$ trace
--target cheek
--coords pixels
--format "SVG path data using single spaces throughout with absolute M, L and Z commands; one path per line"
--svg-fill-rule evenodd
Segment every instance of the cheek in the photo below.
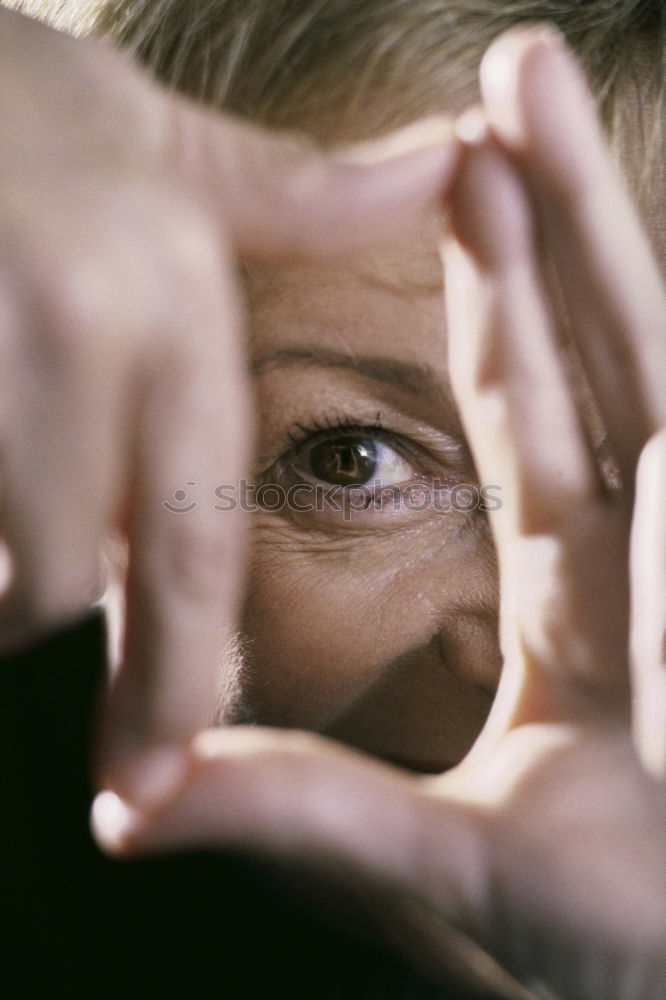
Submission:
M 367 692 L 401 686 L 400 672 L 394 665 L 408 660 L 420 679 L 419 689 L 402 702 L 403 709 L 443 696 L 441 678 L 446 657 L 458 677 L 456 691 L 469 682 L 473 688 L 494 688 L 497 678 L 494 571 L 491 546 L 474 534 L 442 542 L 438 524 L 380 539 L 363 537 L 309 544 L 288 528 L 267 521 L 255 533 L 249 595 L 243 622 L 251 655 L 244 698 L 259 722 L 324 730 L 359 706 L 372 704 Z M 432 663 L 432 692 L 424 664 Z M 491 696 L 480 696 L 485 710 Z
M 397 605 L 399 591 L 404 593 L 404 586 L 396 578 L 394 567 L 367 565 L 363 553 L 309 551 L 300 546 L 292 550 L 282 539 L 268 536 L 258 547 L 250 583 L 250 594 L 244 626 L 252 641 L 251 699 L 263 722 L 321 729 L 370 684 L 383 663 L 398 654 L 406 639 L 418 629 L 417 622 L 429 613 L 425 606 Z M 401 615 L 387 613 L 391 604 L 401 607 Z

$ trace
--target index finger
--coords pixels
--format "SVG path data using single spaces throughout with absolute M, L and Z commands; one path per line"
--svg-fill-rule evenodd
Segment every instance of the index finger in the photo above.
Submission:
M 138 803 L 162 798 L 187 770 L 187 747 L 193 735 L 211 722 L 225 638 L 233 629 L 242 588 L 242 512 L 215 510 L 215 488 L 223 483 L 237 484 L 248 466 L 248 412 L 240 304 L 233 272 L 234 251 L 270 260 L 319 259 L 363 246 L 380 245 L 402 234 L 441 202 L 456 170 L 459 147 L 449 124 L 440 120 L 418 124 L 381 142 L 335 157 L 295 150 L 294 143 L 182 106 L 179 129 L 185 152 L 174 158 L 211 215 L 196 240 L 206 245 L 202 256 L 181 254 L 176 259 L 180 292 L 176 314 L 164 317 L 158 345 L 149 351 L 140 394 L 132 467 L 126 659 L 113 685 L 99 770 L 104 781 Z M 170 511 L 163 504 L 177 491 L 183 494 Z
M 506 149 L 515 157 L 528 181 L 563 288 L 572 329 L 627 486 L 633 481 L 636 463 L 644 443 L 666 420 L 666 295 L 652 251 L 622 181 L 611 160 L 590 93 L 579 68 L 555 30 L 544 26 L 507 32 L 488 50 L 481 67 L 481 87 L 490 124 Z M 639 142 L 639 136 L 629 133 L 629 140 Z
M 520 721 L 566 719 L 583 704 L 623 705 L 627 689 L 627 604 L 626 542 L 621 509 L 606 504 L 556 345 L 552 311 L 542 276 L 531 204 L 519 173 L 491 140 L 472 148 L 452 196 L 451 226 L 454 238 L 445 247 L 445 279 L 451 380 L 481 480 L 501 485 L 502 507 L 490 515 L 500 570 L 500 637 L 505 663 L 495 704 L 483 738 Z
M 129 561 L 126 589 L 126 624 L 122 662 L 111 684 L 98 759 L 99 778 L 144 806 L 168 793 L 187 767 L 185 750 L 193 735 L 212 722 L 220 672 L 231 668 L 222 659 L 235 623 L 241 588 L 243 543 L 242 511 L 237 507 L 221 512 L 216 505 L 216 487 L 237 484 L 248 466 L 251 424 L 241 337 L 242 322 L 240 296 L 233 277 L 231 247 L 224 247 L 222 230 L 213 233 L 187 219 L 171 230 L 180 247 L 168 255 L 158 278 L 170 282 L 168 308 L 161 311 L 159 331 L 147 339 L 134 376 L 133 412 L 128 415 L 131 441 L 127 526 Z
M 272 134 L 256 126 L 206 111 L 182 101 L 175 109 L 167 153 L 173 166 L 201 195 L 213 219 L 222 218 L 238 254 L 249 259 L 292 261 L 321 260 L 362 249 L 387 245 L 406 236 L 425 215 L 442 207 L 452 185 L 460 162 L 461 146 L 455 135 L 450 117 L 433 115 L 374 140 L 325 152 L 299 137 Z

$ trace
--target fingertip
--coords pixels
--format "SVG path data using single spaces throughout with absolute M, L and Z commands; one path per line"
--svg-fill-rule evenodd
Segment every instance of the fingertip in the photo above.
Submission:
M 91 808 L 90 823 L 93 835 L 98 845 L 104 852 L 114 856 L 124 854 L 131 846 L 133 841 L 142 831 L 145 821 L 141 813 L 113 791 L 105 790 L 97 795 Z
M 300 150 L 268 133 L 247 135 L 237 163 L 241 165 L 250 157 L 252 169 L 237 170 L 232 178 L 233 191 L 225 190 L 225 199 L 237 251 L 251 260 L 322 260 L 403 239 L 430 213 L 440 208 L 446 202 L 460 163 L 463 145 L 455 134 L 452 119 L 434 115 L 376 139 L 326 152 L 310 149 Z
M 554 56 L 560 60 L 567 57 L 566 39 L 554 25 L 547 23 L 540 23 L 510 29 L 493 42 L 483 57 L 480 67 L 480 82 L 483 99 L 493 128 L 504 143 L 511 148 L 520 149 L 526 142 L 529 125 L 526 116 L 539 78 L 546 77 L 545 82 L 551 85 L 548 61 Z
M 316 256 L 329 256 L 403 239 L 431 213 L 440 211 L 447 203 L 464 160 L 464 146 L 451 119 L 443 116 L 434 116 L 417 122 L 375 140 L 334 152 L 325 175 L 327 192 L 324 198 L 318 197 L 320 205 L 328 201 L 327 213 L 334 220 L 322 229 L 327 234 L 325 249 L 317 249 Z
M 467 146 L 478 146 L 487 141 L 489 137 L 489 122 L 483 105 L 477 104 L 469 108 L 456 119 L 454 128 L 456 137 Z
M 444 115 L 433 115 L 422 119 L 375 139 L 350 145 L 334 152 L 333 161 L 368 166 L 373 166 L 433 147 L 444 146 L 455 147 L 455 127 L 452 119 Z
M 115 792 L 122 796 L 122 800 L 141 810 L 154 811 L 173 799 L 186 782 L 190 769 L 189 751 L 179 745 L 124 751 L 104 769 L 104 784 L 113 788 Z

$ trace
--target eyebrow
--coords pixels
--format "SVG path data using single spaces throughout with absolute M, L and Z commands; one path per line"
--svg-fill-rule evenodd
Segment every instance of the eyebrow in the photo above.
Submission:
M 329 368 L 349 370 L 383 384 L 389 385 L 412 397 L 417 397 L 432 405 L 451 409 L 453 405 L 452 393 L 448 383 L 429 366 L 378 356 L 358 356 L 314 346 L 299 346 L 282 348 L 254 362 L 251 367 L 252 374 L 257 375 L 274 368 L 295 366 Z

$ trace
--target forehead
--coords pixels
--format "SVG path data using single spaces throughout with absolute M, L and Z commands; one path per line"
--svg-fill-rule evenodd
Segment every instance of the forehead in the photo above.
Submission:
M 442 302 L 442 273 L 438 246 L 441 230 L 438 220 L 430 217 L 408 240 L 384 250 L 368 252 L 323 264 L 275 267 L 252 265 L 247 268 L 246 284 L 251 321 L 249 329 L 250 346 L 252 357 L 282 348 L 286 342 L 295 348 L 319 343 L 327 349 L 382 352 L 403 360 L 419 359 L 440 366 L 443 361 L 444 325 Z

